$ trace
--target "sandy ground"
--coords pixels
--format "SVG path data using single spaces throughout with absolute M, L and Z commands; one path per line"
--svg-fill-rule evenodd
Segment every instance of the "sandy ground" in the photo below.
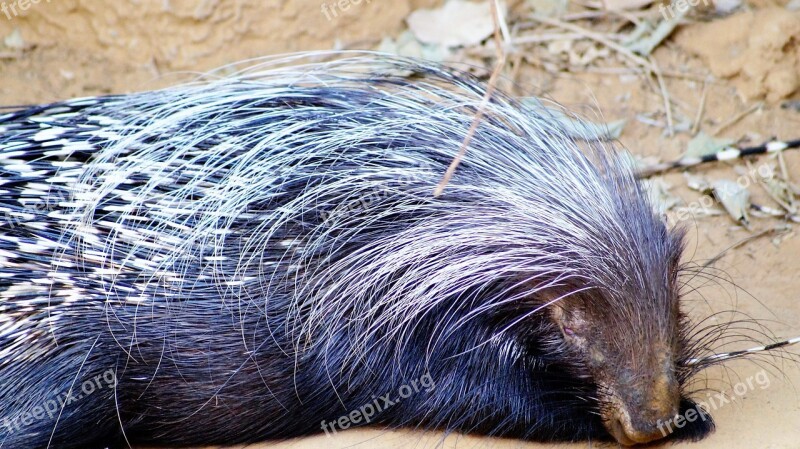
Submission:
M 173 84 L 197 72 L 244 59 L 287 51 L 339 48 L 373 48 L 383 36 L 393 36 L 402 31 L 407 13 L 433 1 L 409 0 L 354 2 L 329 20 L 322 11 L 324 0 L 262 1 L 171 0 L 136 2 L 85 0 L 42 0 L 21 10 L 21 1 L 10 3 L 17 6 L 17 14 L 0 15 L 0 37 L 6 38 L 0 52 L 0 103 L 8 105 L 49 101 L 78 96 L 141 90 Z M 707 74 L 715 78 L 708 83 L 700 129 L 710 132 L 763 99 L 764 105 L 724 129 L 720 136 L 758 143 L 774 135 L 785 139 L 800 138 L 800 112 L 779 107 L 780 100 L 798 98 L 796 91 L 800 69 L 800 18 L 762 3 L 757 11 L 737 14 L 731 19 L 685 25 L 654 55 L 663 72 L 681 74 L 664 78 L 677 114 L 693 118 L 699 108 Z M 764 320 L 775 334 L 786 337 L 800 334 L 800 240 L 795 231 L 778 234 L 769 231 L 783 223 L 773 218 L 752 218 L 752 230 L 743 229 L 725 215 L 709 216 L 702 214 L 679 222 L 689 230 L 690 242 L 687 260 L 702 262 L 733 246 L 715 265 L 720 281 L 707 283 L 685 299 L 694 316 L 703 317 L 714 311 L 733 308 Z M 730 371 L 712 370 L 707 373 L 709 385 L 730 392 L 738 400 L 712 410 L 719 430 L 703 442 L 685 445 L 696 448 L 800 448 L 800 372 L 795 364 L 772 360 L 777 366 L 733 363 Z M 634 154 L 670 160 L 680 155 L 691 137 L 685 133 L 670 137 L 657 128 L 633 119 L 637 114 L 661 110 L 663 101 L 642 79 L 630 74 L 575 72 L 548 73 L 538 64 L 527 64 L 516 74 L 516 81 L 531 92 L 544 94 L 579 112 L 608 120 L 629 119 L 620 142 Z M 547 445 L 462 436 L 443 437 L 438 433 L 388 432 L 377 430 L 352 430 L 330 438 L 323 435 L 295 441 L 249 446 L 284 448 L 535 448 Z M 770 372 L 769 387 L 748 389 L 742 397 L 732 392 L 733 385 L 759 373 L 763 366 Z M 663 176 L 686 206 L 699 201 L 700 195 L 688 189 L 681 173 Z M 694 171 L 709 179 L 737 179 L 735 168 L 722 163 Z M 800 181 L 800 151 L 785 154 L 788 174 Z M 761 188 L 752 186 L 755 203 L 774 206 Z M 590 447 L 587 443 L 557 447 Z

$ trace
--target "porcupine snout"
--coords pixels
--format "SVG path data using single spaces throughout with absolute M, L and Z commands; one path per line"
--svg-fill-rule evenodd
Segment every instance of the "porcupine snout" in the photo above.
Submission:
M 619 443 L 629 445 L 647 443 L 663 438 L 667 436 L 664 424 L 668 422 L 679 413 L 680 395 L 678 383 L 670 373 L 665 372 L 653 377 L 646 377 L 642 379 L 633 379 L 633 385 L 627 387 L 621 386 L 613 389 L 613 395 L 610 400 L 611 404 L 606 415 L 606 425 L 609 432 Z
M 681 399 L 681 388 L 675 374 L 675 364 L 672 359 L 670 349 L 660 344 L 654 344 L 651 349 L 641 349 L 638 353 L 633 345 L 627 349 L 629 356 L 597 369 L 601 387 L 599 392 L 603 405 L 600 410 L 605 425 L 610 434 L 621 444 L 630 445 L 647 443 L 667 437 L 670 429 L 666 427 L 680 411 Z

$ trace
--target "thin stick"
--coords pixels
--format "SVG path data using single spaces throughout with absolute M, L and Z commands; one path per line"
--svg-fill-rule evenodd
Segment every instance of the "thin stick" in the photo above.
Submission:
M 530 44 L 537 44 L 557 40 L 577 40 L 585 37 L 578 33 L 572 33 L 546 33 L 530 34 L 516 38 L 515 43 L 519 45 Z
M 468 146 L 472 139 L 484 115 L 486 106 L 487 106 L 495 90 L 498 78 L 505 64 L 506 57 L 501 40 L 499 18 L 499 11 L 497 0 L 492 3 L 491 9 L 495 25 L 494 34 L 494 38 L 498 60 L 489 80 L 486 91 L 480 106 L 474 118 L 458 153 L 451 162 L 442 179 L 433 192 L 434 197 L 439 197 L 452 177 L 461 160 L 466 153 Z
M 638 65 L 647 69 L 652 72 L 653 69 L 650 62 L 641 57 L 636 55 L 628 49 L 623 46 L 612 41 L 606 38 L 602 35 L 573 24 L 550 18 L 537 15 L 531 15 L 530 17 L 535 20 L 552 26 L 568 30 L 580 34 L 585 37 L 600 43 L 616 51 Z
M 773 233 L 786 232 L 791 229 L 787 227 L 774 227 L 772 228 L 766 229 L 738 241 L 722 251 L 712 258 L 705 262 L 702 266 L 702 268 L 706 268 L 712 265 L 721 259 L 727 252 L 740 247 L 752 241 Z
M 649 60 L 652 66 L 652 70 L 655 75 L 660 90 L 663 98 L 667 124 L 667 130 L 670 137 L 674 136 L 674 127 L 671 109 L 671 104 L 669 94 L 665 84 L 664 79 L 658 66 L 654 58 L 650 55 Z
M 580 71 L 590 73 L 624 74 L 635 74 L 640 73 L 640 71 L 629 67 L 570 67 L 570 71 Z M 666 78 L 671 78 L 702 82 L 707 81 L 705 76 L 698 74 L 693 74 L 670 71 L 662 71 L 661 74 Z M 712 85 L 717 83 L 711 82 Z
M 724 130 L 736 123 L 746 116 L 750 114 L 763 106 L 763 102 L 757 102 L 747 109 L 741 112 L 719 126 L 712 134 L 712 136 L 716 136 Z
M 511 87 L 511 93 L 514 94 L 516 93 L 517 80 L 521 66 L 522 66 L 523 56 L 522 54 L 517 53 L 514 58 L 511 62 L 512 71 L 510 75 Z
M 611 13 L 614 14 L 618 12 L 613 10 L 605 11 L 592 10 L 594 11 L 584 11 L 575 13 L 567 14 L 561 17 L 562 20 L 569 22 L 584 20 L 591 20 L 606 17 Z M 628 16 L 638 18 L 650 18 L 655 16 L 652 11 L 647 10 L 642 11 L 633 11 L 629 12 L 624 15 L 616 14 L 620 17 L 628 20 Z
M 704 79 L 700 103 L 698 107 L 694 122 L 690 132 L 692 136 L 697 135 L 704 113 L 705 105 L 707 96 L 708 88 L 708 84 Z
M 497 33 L 498 29 L 502 36 L 502 42 L 503 42 L 510 46 L 512 42 L 512 36 L 510 32 L 506 21 L 501 9 L 499 7 L 498 0 L 495 0 L 492 4 L 492 14 L 495 26 L 495 37 L 494 35 L 495 42 L 500 43 Z
M 767 184 L 767 178 L 761 177 L 758 183 L 762 189 L 773 201 L 779 205 L 790 215 L 796 215 L 797 211 L 796 207 L 784 201 L 777 195 L 771 190 Z M 747 160 L 744 161 L 751 173 L 759 173 L 753 167 L 751 162 Z M 782 153 L 778 153 L 779 156 Z
M 791 184 L 792 182 L 789 172 L 786 166 L 785 160 L 781 151 L 779 154 L 778 152 L 778 160 L 782 175 L 787 184 Z

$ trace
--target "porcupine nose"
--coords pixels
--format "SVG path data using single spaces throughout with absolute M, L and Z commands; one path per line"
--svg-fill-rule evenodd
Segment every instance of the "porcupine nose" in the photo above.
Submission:
M 618 443 L 628 446 L 647 443 L 661 439 L 668 436 L 663 425 L 659 427 L 658 423 L 664 423 L 674 416 L 674 413 L 665 413 L 663 418 L 660 418 L 653 421 L 649 419 L 631 418 L 627 411 L 621 410 L 608 424 L 608 430 Z
M 616 405 L 612 410 L 606 421 L 607 431 L 621 444 L 629 446 L 639 444 L 643 444 L 668 437 L 673 428 L 671 424 L 679 410 L 678 406 L 680 398 L 676 383 L 667 375 L 655 381 L 652 388 L 638 394 L 627 394 L 624 401 L 618 397 L 613 401 Z

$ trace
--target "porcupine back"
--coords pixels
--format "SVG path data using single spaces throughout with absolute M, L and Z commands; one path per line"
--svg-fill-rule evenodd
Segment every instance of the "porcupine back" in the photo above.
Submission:
M 570 375 L 551 339 L 527 338 L 543 329 L 529 298 L 550 287 L 607 291 L 614 318 L 595 326 L 616 326 L 635 342 L 659 331 L 666 300 L 661 288 L 679 244 L 654 215 L 628 167 L 595 141 L 581 147 L 569 137 L 547 109 L 523 105 L 501 94 L 495 94 L 460 166 L 441 197 L 430 193 L 459 149 L 484 95 L 485 85 L 463 73 L 416 61 L 364 55 L 335 62 L 275 68 L 294 59 L 276 60 L 238 76 L 138 94 L 81 99 L 13 111 L 0 117 L 0 213 L 0 370 L 3 419 L 17 427 L 0 426 L 0 439 L 9 447 L 63 447 L 110 443 L 122 433 L 131 440 L 188 443 L 232 442 L 319 432 L 319 420 L 335 418 L 428 372 L 437 387 L 392 405 L 374 420 L 392 425 L 417 425 L 541 439 L 607 438 L 597 414 L 592 380 Z M 112 369 L 119 383 L 59 406 L 58 414 L 20 425 L 29 410 Z

